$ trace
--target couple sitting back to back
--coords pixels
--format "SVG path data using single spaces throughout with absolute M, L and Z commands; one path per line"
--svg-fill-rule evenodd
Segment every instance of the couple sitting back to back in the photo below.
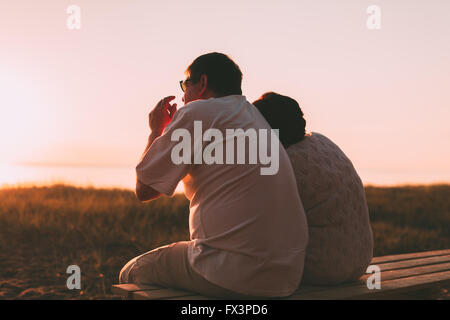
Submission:
M 119 276 L 119 283 L 151 284 L 190 291 L 203 295 L 225 298 L 258 298 L 285 297 L 290 295 L 302 284 L 331 285 L 358 279 L 364 273 L 372 258 L 373 240 L 363 185 L 351 162 L 334 143 L 319 133 L 305 133 L 305 122 L 302 111 L 295 100 L 275 93 L 267 93 L 251 105 L 241 91 L 242 74 L 238 66 L 226 55 L 219 53 L 209 53 L 196 58 L 185 72 L 187 78 L 181 82 L 185 106 L 179 109 L 172 103 L 173 96 L 163 98 L 149 114 L 150 134 L 143 154 L 136 168 L 136 195 L 142 203 L 155 199 L 164 194 L 171 197 L 179 181 L 183 181 L 186 196 L 190 201 L 189 226 L 191 240 L 177 242 L 154 249 L 130 260 L 122 269 Z M 194 161 L 174 161 L 174 156 L 179 150 L 180 132 L 189 133 L 192 138 L 198 134 L 196 125 L 200 121 L 202 131 L 214 133 L 227 133 L 230 129 L 256 132 L 256 137 L 266 137 L 267 141 L 258 144 L 258 154 L 277 155 L 278 170 L 270 174 L 261 174 L 268 163 L 239 160 L 239 141 L 226 150 L 222 158 L 235 161 L 198 162 L 199 148 L 216 153 L 223 149 L 215 147 L 240 137 L 223 134 L 192 142 L 192 147 L 182 149 L 182 158 Z M 250 159 L 255 150 L 246 144 L 245 159 Z M 271 129 L 278 129 L 277 137 Z

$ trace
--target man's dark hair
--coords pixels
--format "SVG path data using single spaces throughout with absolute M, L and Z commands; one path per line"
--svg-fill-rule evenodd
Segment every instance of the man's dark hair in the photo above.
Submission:
M 220 96 L 233 95 L 241 95 L 242 93 L 241 87 L 242 79 L 242 73 L 239 67 L 231 58 L 226 55 L 221 53 L 214 52 L 212 53 L 204 54 L 195 59 L 187 69 L 186 72 L 195 82 L 199 80 L 202 74 L 207 76 L 207 88 Z
M 254 101 L 253 104 L 262 114 L 273 129 L 279 129 L 279 138 L 284 147 L 287 148 L 291 145 L 300 141 L 304 138 L 305 132 L 306 121 L 303 116 L 304 115 L 297 101 L 289 97 L 272 92 L 267 92 L 261 96 L 258 100 Z

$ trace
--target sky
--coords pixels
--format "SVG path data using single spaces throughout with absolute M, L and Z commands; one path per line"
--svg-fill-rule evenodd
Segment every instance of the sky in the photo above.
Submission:
M 183 105 L 179 81 L 183 79 L 186 67 L 199 55 L 214 51 L 226 53 L 239 65 L 243 73 L 243 93 L 251 103 L 266 91 L 273 91 L 292 97 L 299 102 L 307 121 L 307 130 L 325 134 L 345 152 L 357 169 L 393 172 L 440 173 L 443 181 L 450 181 L 450 125 L 450 0 L 371 1 L 357 0 L 327 1 L 110 1 L 76 0 L 40 1 L 2 1 L 0 8 L 0 162 L 69 165 L 131 166 L 136 164 L 144 150 L 149 132 L 147 114 L 162 97 L 174 95 L 179 106 Z M 68 5 L 78 5 L 81 10 L 81 28 L 72 30 L 67 27 Z M 369 5 L 378 5 L 381 13 L 381 28 L 373 31 L 367 27 Z

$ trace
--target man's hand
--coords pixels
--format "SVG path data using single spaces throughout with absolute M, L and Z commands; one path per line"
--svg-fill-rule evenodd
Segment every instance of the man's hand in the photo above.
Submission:
M 165 128 L 172 120 L 174 114 L 177 110 L 177 106 L 175 102 L 172 106 L 170 103 L 176 96 L 168 96 L 158 102 L 154 109 L 149 113 L 149 126 L 152 132 L 152 136 L 160 136 Z

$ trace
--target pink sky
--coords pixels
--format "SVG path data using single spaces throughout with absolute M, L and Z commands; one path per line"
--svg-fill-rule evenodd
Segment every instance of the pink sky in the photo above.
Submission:
M 350 158 L 357 169 L 402 170 L 417 172 L 442 171 L 442 181 L 450 181 L 450 36 L 450 1 L 244 1 L 93 1 L 89 0 L 29 1 L 0 2 L 0 103 L 2 114 L 0 126 L 0 162 L 13 162 L 69 164 L 135 165 L 145 146 L 148 133 L 147 114 L 161 97 L 175 95 L 180 106 L 182 94 L 178 82 L 184 78 L 184 71 L 190 62 L 199 55 L 213 51 L 229 54 L 244 72 L 243 93 L 251 102 L 267 91 L 276 91 L 299 100 L 307 120 L 307 130 L 323 133 L 336 142 Z M 71 31 L 66 28 L 67 8 L 71 3 L 81 7 L 81 29 Z M 381 8 L 381 30 L 370 30 L 366 28 L 367 7 L 374 4 Z

